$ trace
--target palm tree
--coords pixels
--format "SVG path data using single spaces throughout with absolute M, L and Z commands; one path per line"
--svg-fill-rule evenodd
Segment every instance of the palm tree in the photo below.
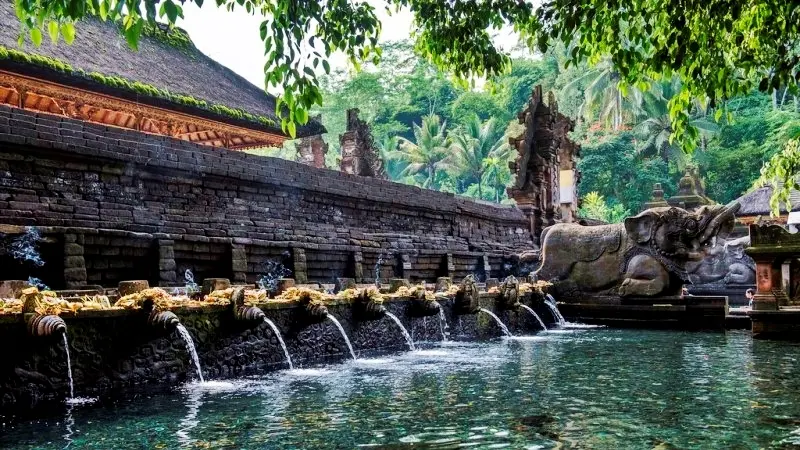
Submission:
M 422 179 L 421 187 L 434 190 L 436 174 L 439 169 L 443 169 L 447 165 L 446 160 L 449 154 L 450 142 L 446 135 L 446 122 L 442 123 L 438 115 L 431 115 L 422 117 L 422 124 L 413 124 L 414 142 L 400 137 L 399 150 L 390 152 L 388 156 L 393 159 L 405 162 L 407 166 L 401 172 L 402 176 L 411 176 Z
M 389 179 L 393 181 L 398 181 L 403 177 L 402 173 L 406 166 L 404 162 L 392 156 L 397 150 L 400 142 L 398 137 L 386 135 L 377 145 L 380 157 L 383 161 L 383 166 Z
M 509 159 L 508 155 L 495 155 L 485 158 L 483 162 L 484 170 L 483 181 L 494 190 L 494 198 L 495 202 L 499 203 L 501 194 L 503 190 L 511 180 L 511 173 L 508 166 Z
M 478 116 L 474 113 L 466 122 L 461 130 L 454 134 L 452 148 L 454 152 L 447 161 L 448 168 L 465 187 L 477 182 L 478 197 L 482 199 L 482 190 L 481 186 L 483 177 L 486 170 L 485 159 L 490 158 L 506 159 L 510 149 L 505 138 L 497 129 L 496 121 L 492 118 L 482 124 Z
M 616 71 L 610 58 L 604 58 L 584 74 L 568 83 L 561 91 L 567 94 L 573 92 L 585 83 L 589 83 L 583 91 L 584 99 L 579 111 L 587 120 L 591 120 L 591 115 L 595 110 L 599 110 L 599 119 L 611 124 L 613 130 L 618 131 L 624 126 L 626 112 L 632 112 L 641 94 L 639 90 L 633 87 L 624 88 L 620 85 L 621 75 Z
M 680 80 L 676 79 L 659 83 L 653 86 L 650 91 L 644 94 L 638 108 L 639 115 L 644 119 L 633 129 L 635 133 L 642 142 L 636 149 L 641 156 L 656 156 L 667 162 L 673 159 L 678 170 L 683 171 L 691 159 L 679 146 L 671 142 L 672 131 L 672 124 L 669 114 L 668 101 L 680 92 L 681 88 Z M 696 105 L 694 117 L 689 121 L 690 125 L 698 129 L 703 140 L 707 140 L 712 134 L 718 131 L 717 125 L 706 117 L 705 113 L 700 107 Z

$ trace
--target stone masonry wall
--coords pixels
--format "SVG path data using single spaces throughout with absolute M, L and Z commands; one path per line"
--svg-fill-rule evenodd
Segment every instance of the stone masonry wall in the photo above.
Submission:
M 403 275 L 423 279 L 469 272 L 482 260 L 490 270 L 501 270 L 506 257 L 532 246 L 526 218 L 518 209 L 489 204 L 382 180 L 366 178 L 287 161 L 195 145 L 188 142 L 0 106 L 0 234 L 14 234 L 35 225 L 49 242 L 63 267 L 64 279 L 47 272 L 54 287 L 94 284 L 111 285 L 134 274 L 163 285 L 182 284 L 184 270 L 193 269 L 198 280 L 208 276 L 225 276 L 237 281 L 254 281 L 265 261 L 274 256 L 292 263 L 293 276 L 300 281 L 327 281 L 344 274 L 366 282 L 374 278 L 375 263 L 382 258 L 382 277 Z

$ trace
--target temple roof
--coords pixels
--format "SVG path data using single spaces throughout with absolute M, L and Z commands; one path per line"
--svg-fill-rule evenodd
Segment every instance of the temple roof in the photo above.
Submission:
M 7 0 L 0 4 L 0 48 L 20 51 L 28 55 L 39 55 L 56 61 L 29 60 L 0 55 L 1 70 L 138 102 L 162 108 L 200 116 L 208 119 L 285 136 L 280 129 L 280 122 L 275 113 L 276 98 L 201 52 L 192 44 L 186 33 L 178 28 L 168 33 L 157 28 L 142 34 L 137 52 L 130 48 L 115 23 L 89 19 L 76 24 L 76 38 L 71 46 L 62 41 L 54 46 L 47 37 L 40 47 L 34 46 L 28 38 L 22 47 L 17 47 L 20 27 L 13 9 L 13 3 Z M 313 135 L 325 132 L 320 123 L 313 120 L 297 129 L 297 137 Z
M 767 216 L 771 213 L 770 200 L 773 190 L 772 186 L 766 186 L 754 190 L 738 198 L 737 201 L 741 204 L 741 208 L 735 215 L 739 217 L 746 216 Z M 800 209 L 800 192 L 796 191 L 792 191 L 790 195 L 791 205 L 791 212 Z M 782 214 L 786 214 L 786 208 L 783 203 L 780 210 Z

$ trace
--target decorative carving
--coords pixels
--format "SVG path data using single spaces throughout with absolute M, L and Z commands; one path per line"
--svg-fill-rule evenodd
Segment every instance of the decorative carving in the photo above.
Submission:
M 541 86 L 536 86 L 526 107 L 518 116 L 519 122 L 525 126 L 523 133 L 516 138 L 510 138 L 510 145 L 517 150 L 517 158 L 510 166 L 516 177 L 515 183 L 508 190 L 508 194 L 526 214 L 531 220 L 531 231 L 536 246 L 540 245 L 540 234 L 544 228 L 563 221 L 570 222 L 574 220 L 577 212 L 577 186 L 579 175 L 575 162 L 580 152 L 580 146 L 571 141 L 567 135 L 574 128 L 574 122 L 558 112 L 558 106 L 551 92 L 548 97 L 549 105 L 543 103 Z M 564 186 L 565 201 L 568 192 L 572 198 L 563 204 L 561 198 L 561 170 L 572 172 L 572 186 Z
M 369 125 L 364 121 L 358 118 L 359 109 L 348 109 L 347 114 L 347 131 L 340 136 L 341 152 L 342 156 L 341 165 L 341 170 L 346 173 L 377 178 L 386 178 L 381 159 L 375 146 Z
M 86 91 L 0 70 L 0 103 L 31 110 L 75 118 L 81 120 L 173 137 L 199 144 L 236 149 L 270 146 L 280 146 L 286 138 L 282 136 L 216 121 L 130 101 L 94 92 Z M 227 140 L 223 136 L 231 136 Z
M 460 314 L 476 314 L 480 308 L 479 299 L 479 289 L 474 275 L 470 274 L 463 279 L 460 285 L 455 299 L 456 305 L 456 312 Z
M 641 296 L 678 295 L 681 285 L 676 279 L 687 281 L 686 263 L 702 260 L 716 236 L 728 234 L 733 227 L 734 215 L 740 206 L 736 201 L 726 206 L 703 207 L 694 212 L 672 207 L 649 209 L 634 217 L 627 218 L 623 224 L 586 227 L 575 224 L 558 224 L 550 228 L 543 238 L 542 267 L 534 274 L 538 279 L 572 287 L 565 289 L 557 288 L 559 292 L 596 293 L 616 293 L 621 296 Z

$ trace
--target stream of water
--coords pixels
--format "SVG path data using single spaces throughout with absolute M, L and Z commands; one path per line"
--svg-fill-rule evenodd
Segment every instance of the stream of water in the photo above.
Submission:
M 536 319 L 542 330 L 546 330 L 547 328 L 545 324 L 540 317 L 533 309 L 526 305 L 520 303 L 520 306 L 526 310 Z
M 288 363 L 289 369 L 294 369 L 294 367 L 287 347 L 284 341 L 280 332 L 275 323 L 268 318 L 264 316 L 264 322 L 268 324 L 277 338 L 282 349 L 284 353 L 286 362 Z
M 177 330 L 179 334 L 185 343 L 186 347 L 191 359 L 194 366 L 195 366 L 196 372 L 201 383 L 204 382 L 204 379 L 198 355 L 195 348 L 193 340 L 189 332 L 182 324 L 177 324 Z
M 387 311 L 386 316 L 393 320 L 396 323 L 404 337 L 410 350 L 416 350 L 413 340 L 406 329 L 403 325 L 399 318 L 393 314 Z
M 67 371 L 69 386 L 69 395 L 70 399 L 74 399 L 74 387 L 72 371 L 71 360 L 70 356 L 68 339 L 66 331 L 64 331 L 63 336 L 63 342 L 65 350 L 67 367 Z
M 333 322 L 340 332 L 348 348 L 353 360 L 357 359 L 355 354 L 351 343 L 349 338 L 343 328 L 341 324 L 332 314 L 327 314 L 327 318 Z
M 505 324 L 501 321 L 499 317 L 497 316 L 492 312 L 486 309 L 482 308 L 481 307 L 479 311 L 487 314 L 491 316 L 496 321 L 498 325 L 501 329 L 506 337 L 511 337 L 513 336 Z

